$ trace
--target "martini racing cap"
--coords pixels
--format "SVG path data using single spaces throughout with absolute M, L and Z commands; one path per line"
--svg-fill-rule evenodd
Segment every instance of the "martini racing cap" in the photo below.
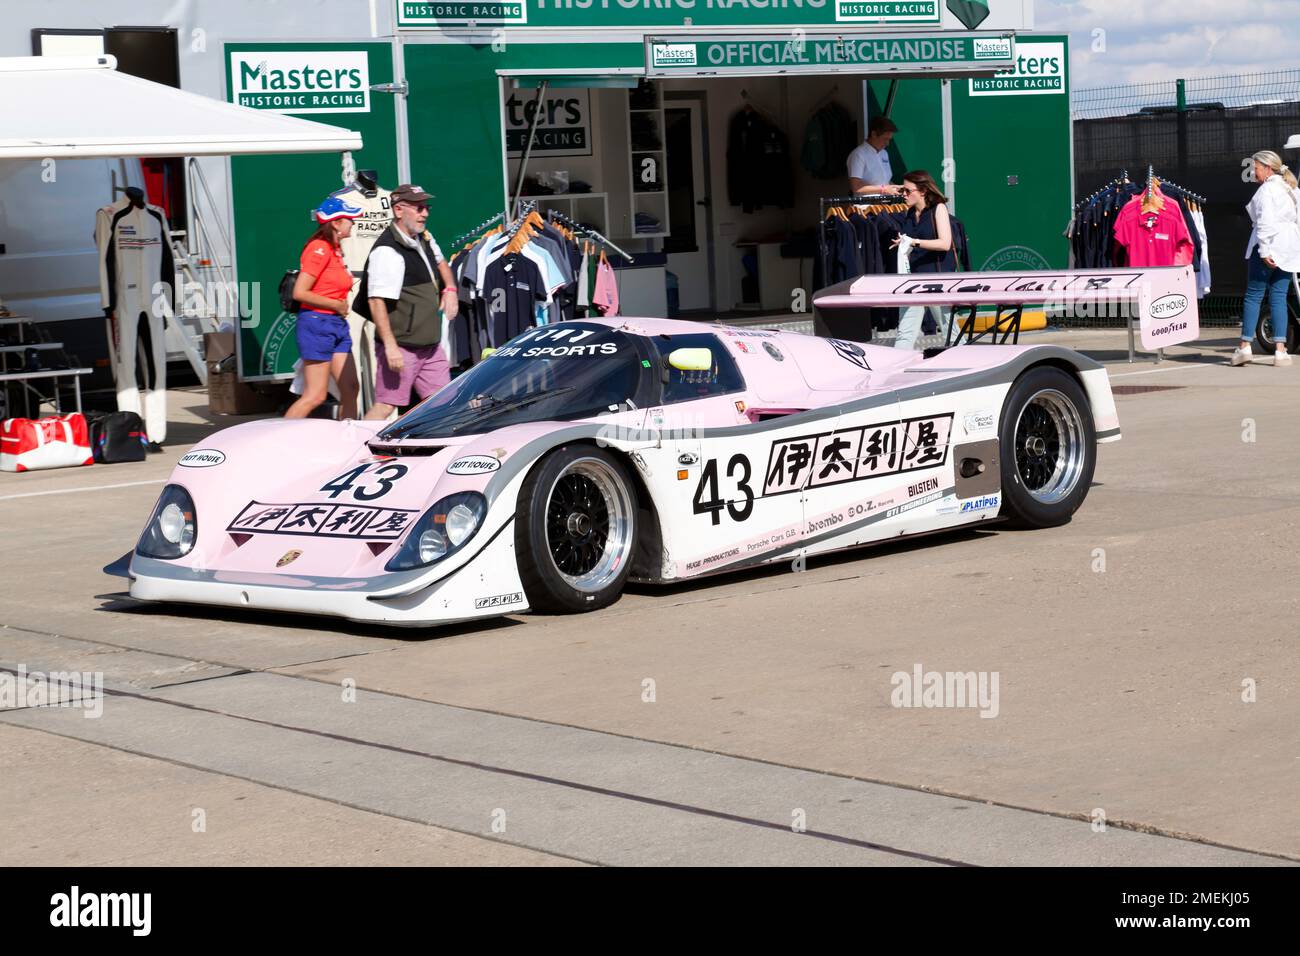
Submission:
M 335 197 L 331 196 L 324 200 L 314 212 L 314 216 L 318 222 L 324 223 L 339 219 L 355 219 L 362 215 L 362 210 L 358 207 L 352 206 Z
M 399 202 L 416 203 L 425 202 L 435 197 L 423 190 L 420 186 L 412 184 L 402 184 L 392 191 L 390 195 L 390 202 L 395 203 Z

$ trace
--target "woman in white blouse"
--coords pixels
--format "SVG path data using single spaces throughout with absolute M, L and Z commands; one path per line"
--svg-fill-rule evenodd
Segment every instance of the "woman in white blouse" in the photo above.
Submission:
M 1243 312 L 1242 340 L 1229 362 L 1235 366 L 1252 362 L 1251 341 L 1255 335 L 1263 300 L 1267 295 L 1270 305 L 1273 337 L 1276 344 L 1274 365 L 1292 365 L 1292 357 L 1285 351 L 1288 289 L 1300 267 L 1300 197 L 1295 176 L 1276 152 L 1265 150 L 1253 155 L 1255 179 L 1261 184 L 1247 207 L 1253 226 L 1247 247 L 1248 275 Z

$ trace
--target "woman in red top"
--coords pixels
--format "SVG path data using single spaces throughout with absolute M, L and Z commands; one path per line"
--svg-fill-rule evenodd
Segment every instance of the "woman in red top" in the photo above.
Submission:
M 346 317 L 353 278 L 343 261 L 339 241 L 350 235 L 354 221 L 363 211 L 331 196 L 314 212 L 319 226 L 301 252 L 300 269 L 292 295 L 302 306 L 297 318 L 296 337 L 303 364 L 304 388 L 302 395 L 286 412 L 285 418 L 304 418 L 325 401 L 331 376 L 337 382 L 340 397 L 339 420 L 356 418 L 359 382 L 352 354 L 352 342 Z

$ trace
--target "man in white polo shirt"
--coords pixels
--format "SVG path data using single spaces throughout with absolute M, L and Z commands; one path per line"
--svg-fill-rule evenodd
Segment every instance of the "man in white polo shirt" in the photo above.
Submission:
M 869 124 L 867 139 L 849 154 L 847 162 L 850 190 L 852 194 L 897 194 L 901 188 L 891 184 L 892 172 L 888 152 L 888 148 L 898 127 L 887 117 L 878 115 L 872 118 Z

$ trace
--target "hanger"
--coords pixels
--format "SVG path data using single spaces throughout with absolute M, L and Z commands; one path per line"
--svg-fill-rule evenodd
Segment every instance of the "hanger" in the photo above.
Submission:
M 485 230 L 503 218 L 504 213 L 499 212 L 484 221 L 474 228 L 458 236 L 450 245 L 454 247 L 471 238 L 477 238 L 487 234 Z
M 597 231 L 576 221 L 565 215 L 554 210 L 548 210 L 548 219 L 553 222 L 561 223 L 570 227 L 576 235 L 581 235 L 587 240 L 594 240 L 602 249 L 607 248 L 619 255 L 630 263 L 634 263 L 634 258 Z
M 362 193 L 369 198 L 374 198 L 377 194 L 378 188 L 377 175 L 377 171 L 372 169 L 357 170 L 354 182 Z
M 742 89 L 740 94 L 743 101 L 745 110 L 758 112 L 764 118 L 775 125 L 778 125 L 773 115 L 765 109 L 752 101 L 746 89 Z
M 816 101 L 814 102 L 811 111 L 814 115 L 820 109 L 831 102 L 839 91 L 838 82 L 831 89 Z
M 1146 179 L 1146 183 L 1141 202 L 1141 211 L 1145 214 L 1157 212 L 1164 208 L 1164 198 L 1159 189 L 1159 181 L 1155 176 L 1153 166 L 1149 165 Z

